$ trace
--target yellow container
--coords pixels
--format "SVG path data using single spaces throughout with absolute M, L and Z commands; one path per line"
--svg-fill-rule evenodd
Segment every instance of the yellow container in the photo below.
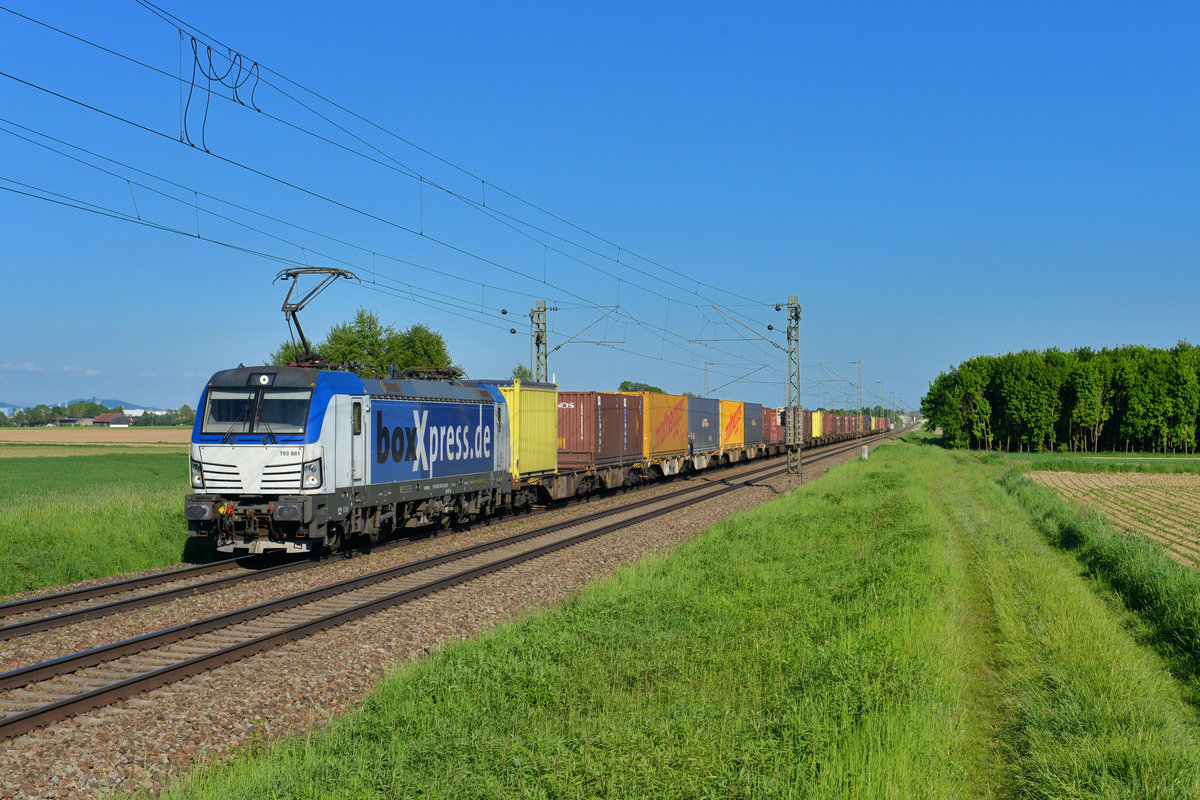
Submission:
M 744 445 L 744 403 L 740 401 L 734 401 L 720 400 L 721 420 L 721 430 L 720 447 L 723 449 L 740 447 Z
M 811 435 L 813 439 L 823 437 L 823 413 L 814 411 L 812 415 L 812 428 Z
M 687 396 L 649 392 L 625 392 L 643 397 L 643 456 L 647 459 L 657 459 L 685 455 L 688 451 L 688 427 L 689 421 Z
M 557 384 L 539 383 L 522 383 L 519 379 L 497 385 L 508 406 L 512 452 L 511 469 L 514 479 L 552 473 L 557 470 L 558 441 Z

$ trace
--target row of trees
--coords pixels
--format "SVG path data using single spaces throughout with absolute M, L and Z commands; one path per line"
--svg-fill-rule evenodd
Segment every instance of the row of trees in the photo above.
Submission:
M 98 403 L 80 401 L 64 406 L 50 406 L 42 404 L 26 409 L 18 409 L 11 416 L 0 412 L 0 427 L 43 427 L 50 424 L 57 418 L 78 418 L 94 417 L 111 412 L 123 413 L 123 407 L 110 408 Z M 179 410 L 171 410 L 159 413 L 147 412 L 136 417 L 133 422 L 133 426 L 154 426 L 191 425 L 195 418 L 195 411 L 185 404 Z
M 147 412 L 134 419 L 134 426 L 151 426 L 184 425 L 190 426 L 195 422 L 196 411 L 186 404 L 177 410 L 169 410 L 161 413 Z
M 394 364 L 398 370 L 410 368 L 453 368 L 444 338 L 424 324 L 417 323 L 402 331 L 389 324 L 383 324 L 376 313 L 360 307 L 353 322 L 336 324 L 313 349 L 329 364 L 353 365 L 354 371 L 364 377 L 384 377 Z M 301 347 L 287 340 L 269 358 L 268 363 L 281 366 L 295 362 L 304 354 Z
M 1183 340 L 1170 350 L 1133 345 L 1095 351 L 1085 347 L 1067 352 L 1055 349 L 975 357 L 940 375 L 932 382 L 921 406 L 928 430 L 942 429 L 947 446 L 1014 451 L 1194 451 L 1197 443 L 1197 427 L 1200 422 L 1200 349 Z
M 869 407 L 862 407 L 861 409 L 849 408 L 830 408 L 820 407 L 814 410 L 821 412 L 825 412 L 848 415 L 857 415 L 861 412 L 862 417 L 885 417 L 898 423 L 898 411 L 895 409 L 889 409 L 877 404 L 877 405 Z

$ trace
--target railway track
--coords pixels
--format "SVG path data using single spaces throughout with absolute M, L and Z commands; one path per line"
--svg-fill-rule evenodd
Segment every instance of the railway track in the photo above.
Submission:
M 279 558 L 249 556 L 171 570 L 153 574 L 0 604 L 0 641 L 162 603 L 200 594 L 222 590 L 243 582 L 259 581 L 314 567 L 327 558 L 343 557 L 342 552 L 321 557 L 275 563 Z M 811 460 L 842 453 L 855 446 L 856 442 L 825 447 Z M 375 551 L 402 545 L 413 539 L 399 539 L 376 546 Z M 561 508 L 562 504 L 555 504 L 550 510 Z
M 0 674 L 0 735 L 11 737 L 90 709 L 97 708 L 401 603 L 406 602 L 637 523 L 656 518 L 786 471 L 775 461 L 734 476 L 713 475 L 672 492 L 414 562 L 385 569 L 293 595 Z M 857 441 L 826 450 L 812 461 L 822 460 L 858 448 Z
M 0 641 L 179 599 L 225 589 L 240 583 L 263 580 L 315 567 L 325 560 L 344 557 L 348 553 L 340 552 L 317 558 L 290 559 L 278 564 L 280 557 L 248 556 L 178 569 L 46 595 L 42 595 L 0 604 Z M 374 546 L 371 552 L 380 552 L 416 540 L 412 537 L 398 539 Z M 560 503 L 536 513 L 563 508 Z M 255 570 L 253 565 L 264 565 Z
M 258 556 L 251 556 L 217 562 L 49 595 L 35 597 L 0 605 L 0 642 L 38 631 L 47 630 L 189 596 L 218 590 L 238 583 L 265 579 L 312 566 L 306 562 L 293 562 L 257 570 L 239 569 Z

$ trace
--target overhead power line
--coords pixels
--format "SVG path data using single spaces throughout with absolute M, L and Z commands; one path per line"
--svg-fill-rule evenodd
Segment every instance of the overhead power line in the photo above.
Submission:
M 188 83 L 188 102 L 181 112 L 181 129 L 178 141 L 195 146 L 187 126 L 187 118 L 195 85 L 195 71 L 198 67 L 210 82 L 216 80 L 232 90 L 232 96 L 217 94 L 218 98 L 243 107 L 248 107 L 237 98 L 237 89 L 245 83 L 252 70 L 257 82 L 261 80 L 281 95 L 387 159 L 389 163 L 264 110 L 254 103 L 252 94 L 250 107 L 260 114 L 280 124 L 411 179 L 416 180 L 465 204 L 501 224 L 562 256 L 613 279 L 619 279 L 617 275 L 571 253 L 553 246 L 521 229 L 527 228 L 685 292 L 711 303 L 716 302 L 698 291 L 702 285 L 727 294 L 749 300 L 743 296 L 701 281 L 639 255 L 558 216 L 458 167 L 428 151 L 346 109 L 273 70 L 268 72 L 406 143 L 481 182 L 483 188 L 490 186 L 535 210 L 598 239 L 616 249 L 614 256 L 579 243 L 464 194 L 453 190 L 395 158 L 273 83 L 261 79 L 259 62 L 254 62 L 251 68 L 243 68 L 243 55 L 149 3 L 140 3 L 161 18 L 176 19 L 180 33 L 186 28 L 219 44 L 230 52 L 228 69 L 218 76 L 211 47 L 207 48 L 205 60 L 200 59 L 195 39 L 191 42 L 193 53 L 193 77 Z M 57 27 L 4 7 L 0 7 L 13 15 L 182 84 L 183 78 L 153 65 Z M 633 256 L 695 283 L 697 288 L 692 289 L 643 270 L 621 259 L 622 254 Z M 624 282 L 642 291 L 684 305 L 689 303 L 625 278 Z M 204 127 L 199 134 L 203 151 L 215 155 L 207 146 Z M 205 121 L 212 92 L 206 89 L 205 102 Z M 228 85 L 223 81 L 237 67 L 237 76 Z M 767 304 L 755 303 L 760 308 Z
M 502 187 L 440 155 L 344 106 L 299 82 L 263 64 L 256 62 L 266 72 L 392 138 L 430 157 L 481 184 L 483 191 L 490 187 L 526 206 L 617 250 L 619 263 L 620 254 L 630 255 L 672 274 L 731 296 L 764 306 L 768 304 L 715 285 L 697 280 L 690 275 L 642 255 L 606 237 L 596 233 Z M 136 0 L 139 4 L 177 30 L 185 30 L 198 35 L 231 52 L 236 49 L 147 0 Z M 310 108 L 313 113 L 338 128 L 343 128 L 328 117 Z M 269 81 L 264 79 L 266 83 L 298 103 L 300 102 Z
M 555 289 L 575 298 L 581 302 L 579 307 L 595 307 L 596 303 L 575 292 L 553 283 L 544 277 L 540 282 L 536 276 L 521 271 L 502 263 L 473 252 L 436 237 L 426 236 L 422 230 L 414 230 L 410 227 L 385 218 L 347 203 L 339 201 L 320 192 L 314 191 L 282 178 L 273 175 L 217 153 L 208 152 L 209 155 L 233 166 L 250 172 L 262 178 L 276 182 L 289 188 L 325 202 L 331 203 L 347 210 L 364 216 L 370 219 L 418 236 L 437 245 L 447 248 L 452 251 L 483 263 L 503 270 L 509 273 Z M 236 208 L 246 213 L 252 214 L 279 224 L 285 225 L 312 235 L 318 236 L 345 246 L 356 248 L 365 253 L 370 252 L 374 258 L 381 255 L 385 258 L 401 263 L 443 274 L 447 273 L 399 257 L 382 254 L 365 247 L 357 245 L 342 238 L 323 233 L 307 227 L 294 224 L 275 216 L 251 209 L 245 206 L 231 202 L 209 194 L 204 194 L 206 198 L 225 204 L 232 208 Z M 179 141 L 165 133 L 122 116 L 97 107 L 88 103 L 20 78 L 5 72 L 0 72 L 0 75 L 16 82 L 79 106 L 112 119 L 137 128 L 145 132 L 154 134 L 172 141 Z M 672 338 L 686 343 L 687 337 L 681 335 L 667 326 L 658 326 L 638 317 L 630 312 L 623 315 L 631 322 L 641 327 L 661 340 L 664 345 L 671 344 L 695 358 L 695 354 L 684 347 L 671 341 Z M 516 230 L 515 225 L 525 225 L 546 235 L 552 236 L 558 240 L 569 243 L 573 246 L 598 255 L 605 258 L 610 258 L 599 251 L 589 249 L 579 244 L 546 229 L 534 225 L 525 220 L 521 220 L 505 212 L 489 207 L 486 212 L 491 218 L 503 217 L 514 222 L 508 226 Z M 702 318 L 707 318 L 702 309 L 699 305 L 671 297 L 647 288 L 625 278 L 615 275 L 611 272 L 595 266 L 588 264 L 592 268 L 618 281 L 618 286 L 623 282 L 635 288 L 663 298 L 668 301 L 668 314 L 670 301 L 674 299 L 677 305 L 700 309 Z M 264 235 L 269 236 L 278 241 L 291 244 L 302 249 L 316 253 L 320 252 L 307 247 L 267 232 L 260 228 L 230 217 L 218 214 L 209 208 L 205 208 L 203 212 Z M 293 259 L 283 258 L 272 254 L 268 254 L 249 248 L 243 248 L 232 243 L 219 241 L 212 239 L 206 239 L 215 243 L 240 249 L 244 252 L 255 254 L 282 263 L 304 264 L 308 261 L 303 262 Z M 527 297 L 535 297 L 532 293 L 513 290 L 463 278 L 459 275 L 453 275 L 453 277 L 473 282 L 486 292 L 487 287 L 509 292 L 515 292 Z M 96 45 L 105 51 L 147 67 L 169 78 L 178 79 L 164 71 L 130 58 L 111 49 Z M 753 360 L 743 355 L 729 352 L 721 348 L 709 348 L 728 356 L 752 363 Z M 504 190 L 499 190 L 504 194 L 512 197 L 543 213 L 556 218 L 553 214 L 539 208 Z M 127 177 L 113 175 L 117 178 L 124 180 L 130 185 L 131 197 L 135 205 L 135 212 L 134 217 L 140 217 L 140 213 L 136 211 L 136 204 L 137 200 L 132 191 L 132 181 Z M 164 230 L 168 230 L 197 238 L 190 232 L 177 230 L 171 227 L 157 224 L 149 225 Z M 665 281 L 644 271 L 633 268 L 635 271 L 661 281 L 675 288 L 682 288 L 679 284 L 669 281 Z M 547 248 L 581 263 L 587 264 L 587 262 L 557 248 Z M 630 265 L 620 260 L 622 253 L 628 256 L 631 252 L 618 246 L 617 262 L 628 268 Z M 271 118 L 298 130 L 304 130 L 308 133 L 312 133 L 285 120 L 272 116 Z M 474 205 L 479 205 L 471 198 L 465 198 L 460 194 L 445 190 L 448 193 Z M 99 158 L 109 159 L 77 146 L 54 139 L 73 148 L 80 149 Z M 343 149 L 348 149 L 342 144 L 315 134 L 319 138 Z M 123 215 L 119 212 L 115 212 L 109 216 L 128 221 L 132 221 L 127 215 Z M 152 176 L 157 180 L 161 180 L 170 185 L 182 186 L 159 176 Z M 559 220 L 591 235 L 589 231 L 565 220 Z M 94 208 L 84 208 L 85 201 L 79 201 L 74 207 L 94 211 Z M 129 165 L 122 165 L 127 168 L 143 174 L 151 175 Z M 713 289 L 740 297 L 742 296 L 729 292 L 720 288 L 709 285 Z M 751 307 L 761 307 L 767 304 L 750 303 Z M 70 34 L 64 34 L 80 41 L 87 41 Z M 697 368 L 695 364 L 689 365 L 679 364 L 693 369 Z M 664 267 L 669 271 L 679 275 L 684 274 Z M 641 357 L 653 357 L 646 354 L 638 353 Z M 697 286 L 705 286 L 704 282 L 697 282 Z M 31 130 L 17 124 L 11 123 L 26 130 Z M 495 186 L 484 181 L 484 186 Z M 390 166 L 381 162 L 375 161 L 383 166 Z M 409 286 L 401 282 L 396 282 L 402 286 Z M 363 155 L 357 151 L 349 150 L 359 155 Z M 26 20 L 30 18 L 17 14 Z M 345 263 L 343 259 L 333 259 Z M 153 191 L 158 191 L 149 187 L 145 187 Z M 540 241 L 533 237 L 528 237 L 536 241 Z M 664 360 L 660 353 L 659 360 Z M 180 198 L 172 198 L 178 202 Z M 355 265 L 361 269 L 363 265 Z M 63 33 L 60 29 L 53 29 Z M 603 239 L 607 243 L 616 245 Z M 699 292 L 694 292 L 700 297 Z M 689 291 L 685 287 L 683 291 Z M 39 197 L 44 200 L 48 198 Z M 634 255 L 638 258 L 644 257 Z
M 135 184 L 147 190 L 190 206 L 192 201 L 180 199 L 76 156 L 20 133 L 6 129 L 1 125 L 8 125 L 95 158 L 184 191 L 190 196 L 208 199 L 255 216 L 371 255 L 444 277 L 472 284 L 484 290 L 492 290 L 533 299 L 544 296 L 475 280 L 454 272 L 433 267 L 363 246 L 249 207 L 178 182 L 56 137 L 0 116 L 0 131 L 125 182 Z M 222 218 L 266 236 L 300 247 L 298 243 L 291 242 L 259 228 L 228 217 Z M 582 306 L 569 306 L 556 300 L 557 305 L 574 308 L 600 308 L 595 303 Z M 306 249 L 330 259 L 341 261 L 335 257 L 315 251 L 311 247 Z M 360 269 L 365 269 L 365 265 L 353 265 Z

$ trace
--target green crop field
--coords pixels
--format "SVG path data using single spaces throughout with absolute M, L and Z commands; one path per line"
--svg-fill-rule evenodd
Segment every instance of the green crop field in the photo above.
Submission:
M 71 446 L 48 445 L 50 455 L 0 458 L 0 547 L 6 555 L 0 562 L 0 594 L 28 591 L 69 582 L 173 564 L 183 560 L 188 545 L 181 501 L 187 490 L 187 454 L 147 451 L 94 454 L 84 446 L 78 454 L 64 454 Z
M 193 773 L 164 793 L 169 798 L 387 798 L 402 797 L 1167 798 L 1200 796 L 1200 730 L 1195 691 L 1197 628 L 1196 604 L 1200 589 L 1193 574 L 1152 548 L 1077 517 L 1051 493 L 1022 479 L 1003 458 L 947 452 L 912 435 L 768 505 L 721 523 L 669 555 L 649 558 L 595 584 L 558 610 L 536 613 L 477 639 L 452 645 L 388 678 L 357 712 L 309 736 L 290 738 Z

